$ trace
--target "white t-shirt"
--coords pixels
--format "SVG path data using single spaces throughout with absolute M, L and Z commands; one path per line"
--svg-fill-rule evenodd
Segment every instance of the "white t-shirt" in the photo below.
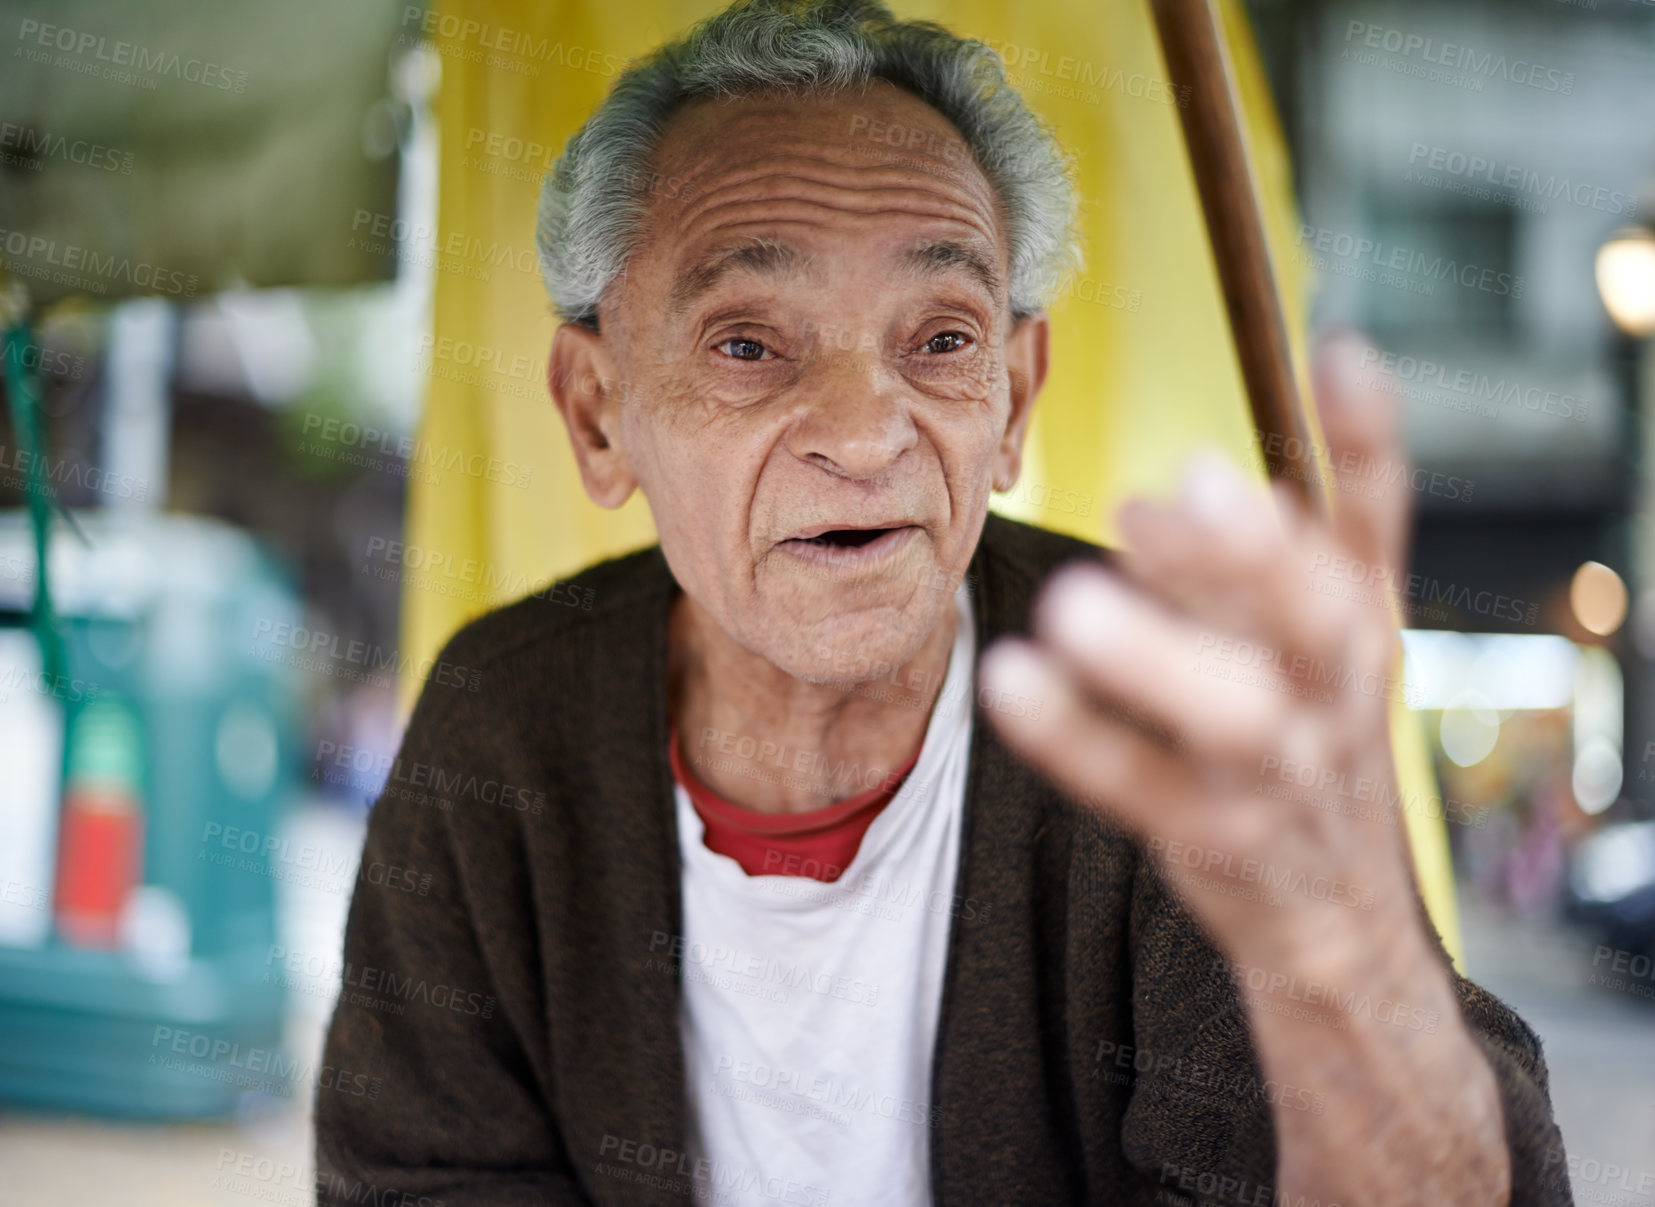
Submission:
M 932 712 L 919 758 L 898 792 L 873 821 L 843 875 L 834 883 L 783 875 L 748 876 L 734 859 L 705 848 L 703 824 L 681 783 L 675 792 L 683 867 L 684 953 L 680 1024 L 687 1074 L 687 1143 L 698 1201 L 737 1207 L 805 1204 L 862 1207 L 930 1204 L 931 1067 L 952 917 L 971 731 L 975 645 L 970 596 L 963 583 L 956 595 L 960 618 L 943 687 Z

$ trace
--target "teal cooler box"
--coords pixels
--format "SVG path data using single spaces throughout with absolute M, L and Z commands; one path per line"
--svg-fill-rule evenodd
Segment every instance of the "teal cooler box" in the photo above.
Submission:
M 285 992 L 267 973 L 267 955 L 276 941 L 274 859 L 249 858 L 224 845 L 223 835 L 251 836 L 262 851 L 279 842 L 281 805 L 294 791 L 300 693 L 292 668 L 255 657 L 253 636 L 263 624 L 296 622 L 298 601 L 249 535 L 227 524 L 191 516 L 94 512 L 77 514 L 87 541 L 59 526 L 50 551 L 51 593 L 67 646 L 64 674 L 49 680 L 26 622 L 34 587 L 34 563 L 26 515 L 0 513 L 0 923 L 0 1104 L 146 1118 L 211 1118 L 232 1113 L 247 1092 L 293 1093 L 295 1069 L 281 1052 Z M 88 782 L 124 785 L 104 798 L 132 798 L 138 812 L 124 814 L 127 847 L 112 863 L 126 867 L 141 849 L 135 889 L 121 894 L 118 927 L 102 948 L 69 943 L 56 906 L 64 886 L 87 873 L 59 866 L 64 800 Z M 84 815 L 103 825 L 112 814 L 95 798 Z

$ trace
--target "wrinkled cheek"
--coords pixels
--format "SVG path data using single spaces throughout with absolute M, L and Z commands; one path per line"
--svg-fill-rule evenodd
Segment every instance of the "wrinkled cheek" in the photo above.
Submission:
M 679 418 L 680 406 L 673 401 L 652 394 L 646 402 L 642 399 L 627 400 L 623 424 L 628 453 L 640 478 L 648 476 L 654 489 L 646 492 L 653 498 L 673 495 L 670 478 L 675 469 L 683 465 L 692 448 L 694 428 Z
M 958 496 L 968 491 L 985 499 L 991 491 L 992 478 L 1006 428 L 1004 412 L 985 408 L 966 419 L 950 433 L 948 456 L 951 492 Z
M 990 411 L 1008 406 L 1009 401 L 1004 389 L 995 387 L 995 377 L 991 374 L 974 373 L 969 376 L 949 377 L 937 377 L 919 382 L 925 396 L 958 407 L 968 407 L 974 411 Z

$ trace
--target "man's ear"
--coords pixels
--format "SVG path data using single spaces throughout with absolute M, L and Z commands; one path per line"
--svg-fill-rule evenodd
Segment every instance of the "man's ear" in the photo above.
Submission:
M 1037 311 L 1019 320 L 1006 342 L 1006 360 L 1010 386 L 1010 412 L 1006 429 L 996 456 L 993 484 L 997 491 L 1008 491 L 1016 484 L 1021 468 L 1022 450 L 1034 403 L 1045 381 L 1048 369 L 1050 324 L 1046 311 Z
M 587 495 L 600 506 L 614 510 L 626 502 L 638 483 L 619 439 L 622 385 L 601 334 L 581 325 L 564 323 L 555 332 L 548 361 L 548 383 L 552 397 L 564 421 Z

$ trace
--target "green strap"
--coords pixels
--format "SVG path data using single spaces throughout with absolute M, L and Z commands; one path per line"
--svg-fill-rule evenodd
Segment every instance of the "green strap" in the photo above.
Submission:
M 54 504 L 45 457 L 45 442 L 37 373 L 26 365 L 26 352 L 34 346 L 33 330 L 25 320 L 7 328 L 4 337 L 5 377 L 18 443 L 27 463 L 26 490 L 36 561 L 36 575 L 31 624 L 40 646 L 47 680 L 54 693 L 64 681 L 66 657 L 63 638 L 53 615 L 48 578 L 48 547 L 50 519 Z

